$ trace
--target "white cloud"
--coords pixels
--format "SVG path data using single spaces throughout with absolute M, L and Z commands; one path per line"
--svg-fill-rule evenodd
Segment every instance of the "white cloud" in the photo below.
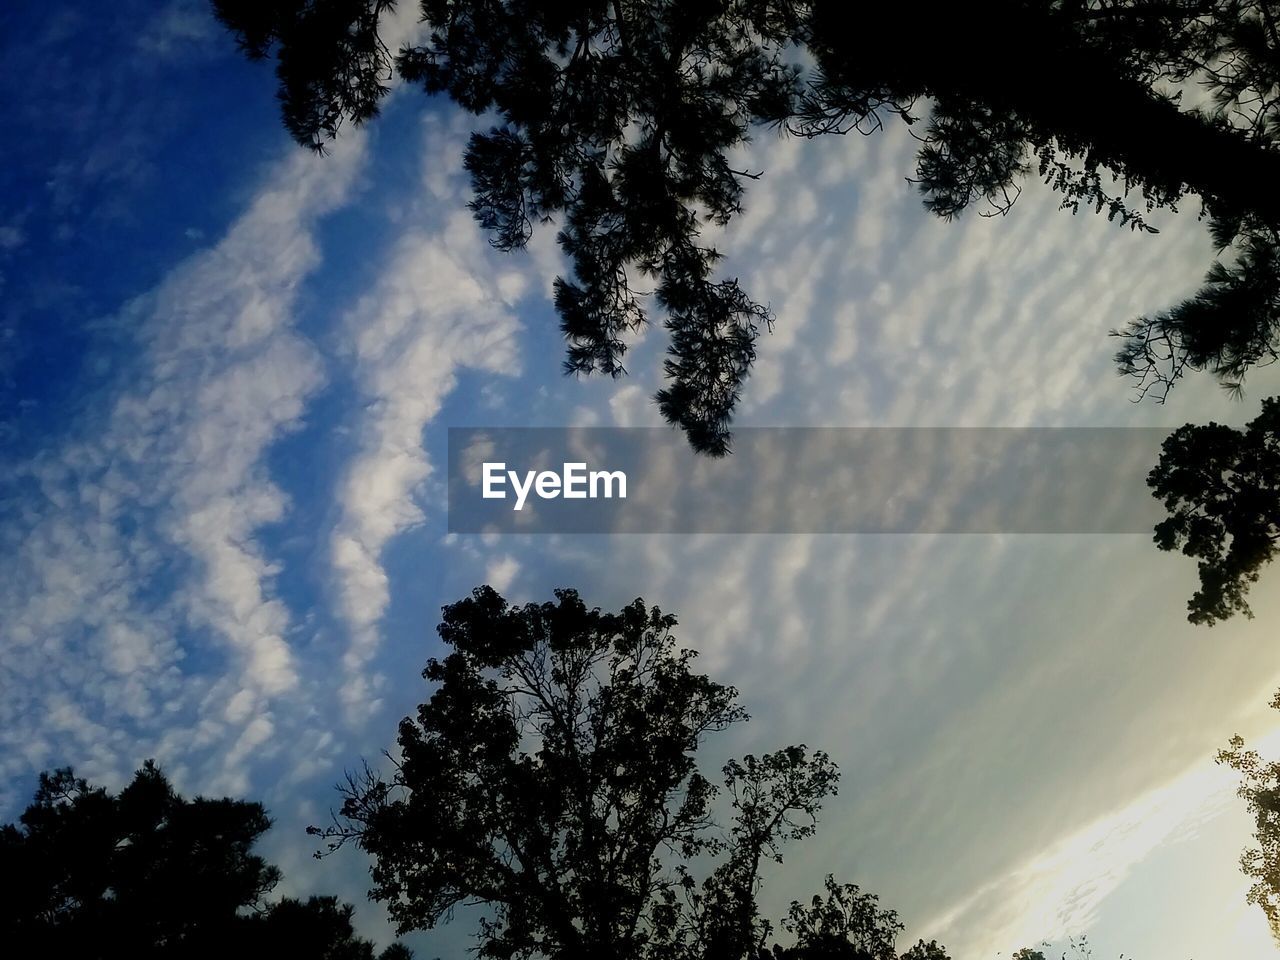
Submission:
M 994 956 L 1044 941 L 1062 941 L 1093 928 L 1101 907 L 1137 866 L 1162 846 L 1187 838 L 1234 801 L 1239 776 L 1229 768 L 1198 761 L 1175 778 L 1140 795 L 1120 809 L 1105 815 L 1054 842 L 1049 848 L 992 881 L 942 915 L 921 925 L 927 936 L 936 937 L 962 956 Z M 1273 754 L 1280 745 L 1280 730 L 1276 730 L 1259 744 L 1265 756 Z
M 527 558 L 520 585 L 536 597 L 565 582 L 580 586 L 591 603 L 616 606 L 639 594 L 681 617 L 680 640 L 701 650 L 700 668 L 738 687 L 756 720 L 716 750 L 764 750 L 795 741 L 829 749 L 845 771 L 841 795 L 828 806 L 817 845 L 798 845 L 764 891 L 765 905 L 780 908 L 831 872 L 881 893 L 915 928 L 948 905 L 965 904 L 948 932 L 959 956 L 989 956 L 984 945 L 1019 946 L 1062 930 L 1081 934 L 1135 863 L 1178 837 L 1227 794 L 1212 793 L 1191 770 L 1213 778 L 1212 753 L 1235 729 L 1258 727 L 1272 670 L 1259 664 L 1277 609 L 1261 594 L 1258 621 L 1224 624 L 1209 638 L 1182 620 L 1196 571 L 1182 557 L 1157 554 L 1145 537 L 750 537 L 565 538 Z M 722 270 L 778 314 L 776 333 L 761 335 L 758 367 L 744 389 L 740 425 L 1176 425 L 1186 420 L 1242 422 L 1277 380 L 1256 377 L 1247 406 L 1232 406 L 1207 376 L 1180 384 L 1165 407 L 1131 404 L 1129 386 L 1114 374 L 1107 331 L 1193 290 L 1210 261 L 1210 245 L 1193 216 L 1167 220 L 1159 237 L 1130 233 L 1100 218 L 1058 214 L 1054 195 L 1032 183 L 1009 218 L 944 224 L 923 214 L 907 183 L 913 141 L 901 129 L 869 139 L 762 143 L 743 165 L 767 174 L 746 193 L 746 213 L 716 243 L 726 256 Z M 655 421 L 647 399 L 659 383 L 653 338 L 629 357 L 632 376 L 604 391 L 601 403 L 566 417 L 592 423 L 600 410 L 621 426 Z M 788 215 L 796 182 L 816 198 L 816 220 L 796 226 Z M 1213 903 L 1231 893 L 1216 887 L 1196 892 Z M 923 936 L 941 936 L 936 923 L 924 923 Z
M 138 48 L 147 55 L 164 59 L 210 55 L 210 47 L 223 39 L 215 34 L 218 26 L 214 21 L 210 7 L 196 0 L 173 0 L 153 15 L 137 39 Z
M 509 555 L 504 555 L 488 563 L 485 574 L 485 581 L 500 593 L 506 593 L 520 572 L 521 564 L 513 557 Z
M 757 719 L 733 743 L 757 750 L 800 741 L 831 749 L 846 771 L 841 797 L 830 805 L 818 843 L 797 851 L 765 896 L 783 904 L 829 870 L 877 890 L 916 921 L 940 910 L 960 946 L 1087 924 L 1134 863 L 1193 823 L 1219 794 L 1190 774 L 1182 788 L 1165 787 L 1221 739 L 1208 725 L 1257 692 L 1253 649 L 1268 621 L 1219 629 L 1210 643 L 1180 623 L 1180 598 L 1194 572 L 1141 543 L 1014 538 L 759 538 L 463 539 L 447 544 L 495 584 L 541 599 L 566 582 L 582 586 L 589 602 L 617 606 L 639 594 L 682 617 L 681 639 L 703 651 L 702 669 L 737 686 Z M 297 758 L 278 791 L 326 771 L 340 744 L 308 665 L 294 648 L 299 624 L 273 588 L 277 569 L 258 540 L 261 526 L 289 519 L 288 499 L 266 470 L 265 452 L 300 421 L 326 375 L 317 350 L 291 329 L 298 286 L 318 264 L 313 221 L 348 197 L 362 158 L 354 142 L 322 164 L 292 156 L 221 242 L 191 259 L 126 313 L 145 332 L 135 380 L 105 402 L 101 437 L 84 437 L 23 468 L 19 501 L 0 547 L 20 560 L 0 588 L 5 635 L 0 647 L 0 781 L 65 758 L 108 782 L 146 751 L 168 759 L 176 782 L 243 793 L 253 758 L 286 745 Z M 747 211 L 724 239 L 725 272 L 778 311 L 778 332 L 762 337 L 760 366 L 745 391 L 741 422 L 879 425 L 1176 422 L 1230 411 L 1211 386 L 1187 384 L 1166 409 L 1132 408 L 1111 370 L 1105 330 L 1196 285 L 1208 247 L 1194 224 L 1151 238 L 1126 234 L 1095 219 L 1054 215 L 1052 196 L 1030 189 L 1010 219 L 942 225 L 924 218 L 904 181 L 911 142 L 901 130 L 868 140 L 780 141 L 760 148 L 768 176 L 747 193 Z M 386 219 L 400 229 L 380 278 L 349 312 L 342 331 L 360 405 L 348 423 L 357 449 L 340 474 L 327 553 L 348 638 L 339 684 L 346 707 L 362 717 L 382 694 L 375 657 L 392 587 L 383 556 L 395 537 L 435 519 L 441 484 L 422 441 L 465 372 L 515 373 L 519 300 L 545 291 L 559 263 L 545 228 L 524 263 L 490 254 L 465 212 L 458 170 L 463 127 L 430 127 L 422 177 L 430 203 L 390 201 Z M 590 387 L 602 401 L 574 418 L 652 424 L 659 335 L 636 346 L 632 379 Z M 512 396 L 580 399 L 553 356 L 537 356 Z M 413 30 L 414 5 L 400 4 L 397 29 Z M 444 562 L 419 542 L 414 562 Z
M 341 610 L 352 636 L 343 664 L 348 678 L 341 695 L 348 708 L 358 714 L 375 709 L 381 679 L 367 670 L 379 643 L 378 623 L 390 600 L 389 584 L 380 554 L 392 538 L 424 521 L 419 499 L 434 469 L 423 448 L 423 430 L 437 416 L 463 368 L 510 375 L 519 372 L 515 340 L 519 327 L 512 307 L 529 285 L 512 262 L 494 258 L 457 200 L 461 193 L 457 179 L 440 178 L 435 172 L 457 159 L 458 135 L 429 122 L 424 168 L 430 198 L 451 212 L 434 234 L 410 227 L 395 244 L 380 278 L 352 309 L 346 323 L 363 412 L 354 427 L 360 448 L 341 479 L 338 494 L 340 517 L 331 538 L 330 556 L 338 581 Z
M 0 589 L 6 636 L 0 655 L 1 723 L 6 755 L 22 758 L 0 764 L 6 776 L 39 765 L 76 761 L 85 775 L 114 779 L 140 760 L 139 752 L 174 758 L 223 744 L 228 748 L 204 774 L 208 786 L 241 787 L 247 760 L 266 745 L 273 728 L 269 705 L 299 685 L 298 661 L 290 646 L 291 614 L 273 590 L 276 569 L 256 540 L 258 528 L 286 516 L 288 500 L 271 478 L 263 457 L 275 441 L 298 425 L 308 399 L 325 380 L 320 355 L 294 328 L 293 306 L 300 280 L 320 262 L 313 232 L 318 218 L 345 201 L 364 155 L 357 138 L 323 162 L 295 152 L 277 166 L 251 204 L 216 245 L 189 258 L 121 312 L 117 326 L 141 348 L 120 381 L 88 417 L 80 434 L 16 470 L 20 507 L 5 531 L 17 565 Z

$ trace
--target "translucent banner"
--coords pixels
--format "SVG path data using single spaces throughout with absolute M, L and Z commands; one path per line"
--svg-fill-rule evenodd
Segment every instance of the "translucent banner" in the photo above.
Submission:
M 1096 428 L 738 428 L 731 455 L 718 460 L 694 453 L 680 433 L 663 428 L 455 428 L 449 430 L 448 530 L 458 533 L 1149 533 L 1163 513 L 1145 485 L 1168 429 Z

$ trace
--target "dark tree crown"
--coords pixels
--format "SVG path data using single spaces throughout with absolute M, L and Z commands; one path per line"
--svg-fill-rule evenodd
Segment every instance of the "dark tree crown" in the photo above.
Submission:
M 1190 622 L 1211 625 L 1236 613 L 1252 616 L 1246 597 L 1250 586 L 1258 580 L 1261 568 L 1271 561 L 1280 547 L 1280 398 L 1264 399 L 1260 414 L 1241 431 L 1214 423 L 1202 426 L 1184 425 L 1165 440 L 1160 460 L 1147 479 L 1155 496 L 1163 501 L 1170 515 L 1156 527 L 1155 543 L 1163 550 L 1177 550 L 1197 559 L 1201 586 L 1188 603 Z
M 839 773 L 826 755 L 800 745 L 728 762 L 722 769 L 722 792 L 697 770 L 696 755 L 706 737 L 746 718 L 733 690 L 693 671 L 694 655 L 674 645 L 675 618 L 637 600 L 616 614 L 588 608 L 573 590 L 558 590 L 554 602 L 513 606 L 487 586 L 445 608 L 439 634 L 451 652 L 428 663 L 423 676 L 434 686 L 431 698 L 399 726 L 399 755 L 388 778 L 367 768 L 345 785 L 343 809 L 323 835 L 332 851 L 351 840 L 372 855 L 373 897 L 386 903 L 401 932 L 435 926 L 460 903 L 487 906 L 478 934 L 478 955 L 497 958 L 625 958 L 629 960 L 741 960 L 892 957 L 897 918 L 855 887 L 828 884 L 829 898 L 794 906 L 783 926 L 797 943 L 765 950 L 773 928 L 756 909 L 763 863 L 781 860 L 784 845 L 813 835 L 822 801 L 835 792 Z M 941 950 L 907 953 L 910 960 L 946 960 Z
M 307 960 L 374 960 L 373 944 L 354 935 L 351 921 L 354 909 L 330 896 L 266 901 L 281 874 L 251 849 L 271 824 L 261 804 L 231 799 L 182 799 L 150 760 L 117 796 L 90 784 L 67 768 L 41 774 L 35 798 L 16 823 L 0 826 L 0 873 L 5 877 L 6 900 L 0 923 L 0 939 L 9 955 L 148 960 L 182 960 L 236 956 L 252 960 L 289 956 Z M 406 950 L 399 948 L 380 954 L 380 960 L 410 960 Z
M 251 57 L 276 56 L 284 121 L 296 140 L 318 150 L 347 122 L 373 118 L 394 74 L 497 122 L 471 138 L 464 163 L 473 185 L 472 211 L 500 250 L 523 248 L 537 224 L 554 220 L 573 274 L 555 281 L 555 303 L 568 346 L 567 371 L 622 376 L 629 339 L 650 320 L 645 293 L 651 292 L 670 336 L 658 408 L 702 452 L 728 453 L 730 420 L 771 314 L 733 279 L 715 276 L 720 254 L 703 239 L 704 227 L 726 225 L 742 208 L 745 184 L 761 174 L 735 168 L 732 153 L 761 124 L 807 137 L 878 129 L 887 118 L 926 119 L 915 175 L 927 208 L 948 219 L 979 203 L 1006 213 L 1032 172 L 1062 194 L 1064 209 L 1092 208 L 1137 229 L 1151 229 L 1144 215 L 1196 193 L 1233 258 L 1213 269 L 1202 294 L 1166 313 L 1134 322 L 1122 335 L 1121 370 L 1165 391 L 1186 369 L 1210 369 L 1232 382 L 1275 353 L 1279 333 L 1276 260 L 1280 170 L 1280 65 L 1277 0 L 1126 0 L 1116 3 L 1003 1 L 938 6 L 908 25 L 893 5 L 853 5 L 833 0 L 421 0 L 426 40 L 392 55 L 378 39 L 377 22 L 392 0 L 214 0 L 215 9 Z M 1184 111 L 1166 91 L 1197 82 L 1210 90 L 1210 110 Z

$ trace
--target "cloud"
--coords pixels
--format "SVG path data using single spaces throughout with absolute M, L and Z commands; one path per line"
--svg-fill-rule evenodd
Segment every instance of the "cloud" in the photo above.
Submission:
M 391 598 L 422 592 L 423 567 L 449 584 L 474 572 L 534 600 L 563 584 L 580 586 L 589 602 L 617 608 L 638 594 L 681 616 L 680 639 L 702 651 L 701 668 L 738 688 L 757 720 L 717 744 L 732 754 L 802 741 L 831 751 L 846 773 L 816 846 L 798 847 L 764 891 L 770 909 L 816 887 L 827 871 L 864 883 L 911 920 L 945 927 L 961 946 L 1022 935 L 1019 923 L 1088 924 L 1134 863 L 1194 825 L 1219 795 L 1198 780 L 1161 792 L 1225 738 L 1263 682 L 1255 651 L 1275 606 L 1259 605 L 1259 622 L 1219 627 L 1211 645 L 1181 622 L 1180 600 L 1195 578 L 1181 558 L 1156 556 L 1142 539 L 878 537 L 437 538 L 442 489 L 429 438 L 449 420 L 450 394 L 484 397 L 483 419 L 501 422 L 652 424 L 662 336 L 645 338 L 630 355 L 631 379 L 579 386 L 558 377 L 560 343 L 542 298 L 559 263 L 545 228 L 525 261 L 493 255 L 464 211 L 458 161 L 465 125 L 428 123 L 419 197 L 379 196 L 395 236 L 351 247 L 385 253 L 384 268 L 342 319 L 340 362 L 331 365 L 293 325 L 300 287 L 320 268 L 316 220 L 349 200 L 364 167 L 359 137 L 322 164 L 290 154 L 222 240 L 186 261 L 118 318 L 141 333 L 128 371 L 71 432 L 7 480 L 0 548 L 17 559 L 0 588 L 0 783 L 65 759 L 109 783 L 148 753 L 160 757 L 181 787 L 244 793 L 256 764 L 283 752 L 268 799 L 313 822 L 324 803 L 294 794 L 376 736 L 358 725 L 383 697 L 400 702 L 421 693 L 379 658 Z M 1195 286 L 1208 260 L 1201 228 L 1183 222 L 1156 238 L 1130 235 L 1095 218 L 1057 216 L 1049 193 L 1031 188 L 1008 219 L 939 224 L 924 216 L 905 182 L 912 142 L 902 129 L 869 140 L 767 141 L 755 149 L 767 177 L 747 192 L 747 212 L 719 242 L 726 270 L 779 315 L 743 398 L 742 423 L 862 425 L 1117 424 L 1246 419 L 1202 380 L 1179 387 L 1167 408 L 1133 407 L 1111 368 L 1106 330 Z M 319 529 L 345 648 L 341 671 L 302 650 L 315 628 L 280 596 L 280 560 L 263 542 L 264 527 L 298 535 L 287 491 L 266 464 L 271 448 L 302 422 L 325 383 L 351 375 L 357 404 L 340 416 L 354 447 L 336 479 L 331 523 Z M 63 205 L 110 176 L 102 156 L 51 173 Z M 328 708 L 334 686 L 348 711 L 345 730 Z M 100 127 L 85 114 L 81 142 L 99 144 Z M 413 4 L 399 5 L 399 29 L 412 30 Z M 393 565 L 391 546 L 403 546 L 410 563 Z
M 216 32 L 218 28 L 209 5 L 196 0 L 173 0 L 151 18 L 137 40 L 139 49 L 149 55 L 160 58 L 193 57 L 206 56 L 218 38 Z
M 418 498 L 435 470 L 423 447 L 423 429 L 436 418 L 464 368 L 509 376 L 519 371 L 516 338 L 520 328 L 513 309 L 528 285 L 516 265 L 493 257 L 462 207 L 457 179 L 440 178 L 436 172 L 459 156 L 459 134 L 429 121 L 426 130 L 428 146 L 423 163 L 429 198 L 448 212 L 435 232 L 411 226 L 395 242 L 381 276 L 351 310 L 345 324 L 362 410 L 353 428 L 360 449 L 343 472 L 337 496 L 340 516 L 331 538 L 330 555 L 338 584 L 340 610 L 352 637 L 343 661 L 347 679 L 341 695 L 349 710 L 359 713 L 375 710 L 381 679 L 366 670 L 379 644 L 378 624 L 391 598 L 388 577 L 381 564 L 381 552 L 392 538 L 421 523 L 425 517 Z
M 1022 931 L 1013 920 L 1089 925 L 1132 865 L 1183 834 L 1203 813 L 1190 786 L 1159 792 L 1191 769 L 1211 770 L 1212 752 L 1240 727 L 1258 729 L 1273 676 L 1263 657 L 1275 606 L 1206 637 L 1183 621 L 1196 571 L 1180 557 L 1156 553 L 1146 537 L 685 537 L 537 540 L 537 563 L 516 537 L 501 542 L 524 567 L 520 586 L 535 597 L 564 582 L 580 586 L 589 602 L 613 607 L 639 595 L 680 616 L 679 639 L 701 651 L 700 668 L 738 688 L 755 719 L 714 749 L 732 754 L 799 742 L 829 749 L 844 771 L 841 794 L 827 806 L 818 846 L 798 845 L 762 893 L 774 913 L 832 872 L 878 892 L 927 938 L 945 918 L 959 956 L 984 956 L 985 932 L 1008 940 Z M 724 271 L 777 313 L 775 333 L 761 336 L 758 366 L 745 387 L 738 422 L 744 425 L 929 426 L 1166 426 L 1189 420 L 1239 423 L 1280 380 L 1264 373 L 1254 380 L 1248 405 L 1233 405 L 1206 376 L 1183 382 L 1164 407 L 1132 404 L 1129 386 L 1114 373 L 1107 331 L 1194 290 L 1210 260 L 1210 245 L 1195 217 L 1168 217 L 1159 236 L 1132 234 L 1098 217 L 1063 215 L 1049 190 L 1031 183 L 1008 218 L 942 223 L 925 215 L 907 183 L 914 143 L 903 129 L 865 140 L 762 141 L 742 166 L 767 171 L 747 192 L 745 214 L 717 239 Z M 656 424 L 660 336 L 632 351 L 626 381 L 594 387 L 589 405 L 564 386 L 562 423 Z M 999 910 L 1001 891 L 1024 881 L 1035 891 Z M 1145 826 L 1138 821 L 1154 802 L 1170 808 Z M 1214 903 L 1232 893 L 1215 887 L 1195 894 Z
M 15 223 L 0 225 L 0 252 L 8 253 L 17 249 L 22 246 L 26 239 L 26 235 L 21 227 Z
M 256 539 L 260 528 L 285 518 L 289 499 L 270 477 L 264 456 L 275 442 L 300 424 L 307 401 L 325 381 L 322 357 L 294 328 L 293 310 L 299 282 L 320 263 L 314 232 L 318 219 L 345 201 L 364 157 L 361 142 L 353 139 L 324 164 L 297 152 L 278 164 L 252 202 L 217 244 L 192 256 L 122 310 L 115 324 L 137 346 L 115 386 L 98 398 L 70 437 L 12 471 L 13 509 L 5 515 L 4 536 L 16 564 L 0 589 L 0 605 L 6 612 L 0 671 L 4 781 L 24 770 L 73 760 L 90 777 L 118 778 L 145 754 L 175 759 L 209 758 L 201 786 L 233 792 L 244 788 L 247 761 L 269 741 L 276 717 L 270 705 L 298 688 L 301 671 L 289 641 L 293 617 L 272 586 L 277 569 Z
M 490 562 L 486 569 L 485 578 L 487 583 L 500 593 L 504 593 L 508 591 L 521 570 L 521 564 L 513 557 L 509 555 L 504 555 Z
M 1079 935 L 1096 924 L 1101 907 L 1138 865 L 1162 847 L 1189 837 L 1234 802 L 1239 777 L 1230 769 L 1198 761 L 1173 779 L 1144 793 L 1125 805 L 1057 840 L 1047 849 L 995 879 L 940 916 L 921 926 L 965 956 L 993 956 L 1044 941 L 1058 941 Z M 1272 755 L 1280 745 L 1279 728 L 1261 743 L 1263 755 Z

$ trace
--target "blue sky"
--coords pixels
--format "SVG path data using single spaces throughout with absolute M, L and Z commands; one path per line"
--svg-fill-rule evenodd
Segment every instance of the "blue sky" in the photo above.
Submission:
M 560 376 L 561 343 L 547 294 L 560 262 L 549 229 L 521 256 L 495 254 L 467 215 L 459 155 L 471 122 L 447 106 L 401 90 L 375 127 L 344 138 L 323 161 L 292 147 L 277 123 L 269 69 L 243 63 L 198 2 L 7 6 L 0 90 L 9 127 L 0 179 L 0 460 L 0 814 L 17 814 L 41 769 L 64 764 L 111 786 L 155 756 L 182 790 L 262 798 L 277 819 L 267 845 L 293 892 L 334 891 L 356 902 L 365 932 L 386 942 L 380 911 L 363 900 L 365 865 L 354 852 L 316 863 L 301 827 L 324 817 L 342 770 L 390 745 L 396 721 L 430 693 L 419 677 L 440 607 L 485 581 L 524 601 L 570 584 L 604 607 L 642 596 L 681 616 L 680 640 L 700 650 L 707 672 L 738 687 L 754 721 L 709 746 L 708 763 L 797 741 L 828 749 L 845 774 L 817 838 L 768 878 L 762 900 L 774 912 L 833 873 L 879 892 L 917 935 L 947 942 L 957 958 L 992 957 L 1038 939 L 1087 934 L 1097 957 L 1267 957 L 1274 949 L 1235 865 L 1249 826 L 1213 753 L 1236 731 L 1280 750 L 1268 701 L 1279 681 L 1275 576 L 1255 589 L 1255 619 L 1195 630 L 1182 619 L 1195 571 L 1138 536 L 456 537 L 445 533 L 443 462 L 448 425 L 652 425 L 661 335 L 637 344 L 629 380 L 576 382 Z M 1179 385 L 1166 406 L 1138 405 L 1112 369 L 1107 331 L 1196 287 L 1210 248 L 1194 216 L 1163 217 L 1159 236 L 1136 236 L 1099 218 L 1054 213 L 1054 197 L 1032 184 L 1007 219 L 930 220 L 905 182 L 913 141 L 896 128 L 874 137 L 801 143 L 762 136 L 749 161 L 769 172 L 720 243 L 726 271 L 777 312 L 739 416 L 748 425 L 1028 426 L 1244 423 L 1280 384 L 1274 373 L 1254 377 L 1242 403 L 1203 379 Z M 462 924 L 418 943 L 426 957 L 467 942 Z

